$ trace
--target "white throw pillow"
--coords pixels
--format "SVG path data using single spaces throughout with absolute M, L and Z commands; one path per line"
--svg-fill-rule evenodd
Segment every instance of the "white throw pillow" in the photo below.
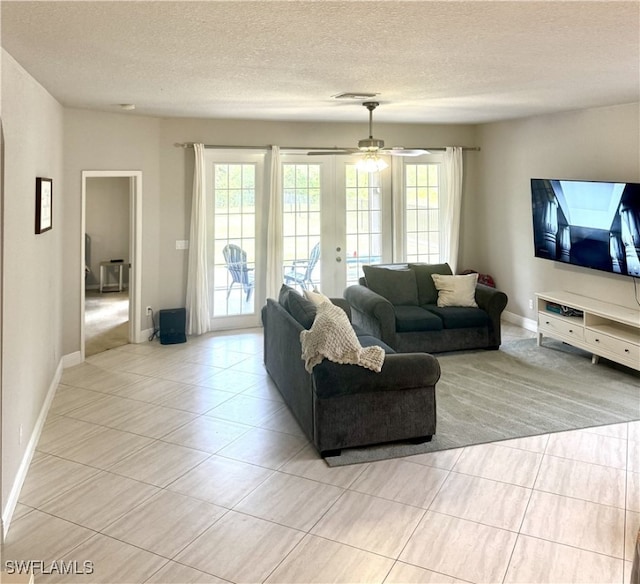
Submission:
M 326 302 L 331 303 L 331 301 L 328 297 L 321 293 L 317 289 L 313 291 L 304 290 L 303 294 L 306 299 L 310 301 L 317 306 L 321 304 Z
M 475 291 L 478 275 L 476 272 L 468 275 L 448 275 L 432 274 L 432 278 L 435 286 L 438 291 L 437 307 L 443 307 L 453 306 L 464 307 L 476 307 L 478 306 L 475 300 Z

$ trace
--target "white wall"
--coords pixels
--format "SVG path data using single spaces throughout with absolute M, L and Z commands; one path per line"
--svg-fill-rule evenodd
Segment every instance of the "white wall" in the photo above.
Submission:
M 91 177 L 87 179 L 86 202 L 86 232 L 90 237 L 90 265 L 91 271 L 85 281 L 87 287 L 96 287 L 99 283 L 99 270 L 100 262 L 115 259 L 122 259 L 127 265 L 130 259 L 129 248 L 129 225 L 130 179 L 126 177 Z M 105 285 L 111 285 L 117 282 L 117 271 L 111 270 L 105 276 Z M 123 276 L 124 284 L 128 282 L 129 269 L 123 269 Z
M 5 161 L 3 274 L 2 415 L 2 509 L 4 514 L 31 436 L 60 366 L 62 356 L 63 272 L 68 266 L 63 262 L 62 241 L 66 226 L 62 203 L 65 196 L 63 176 L 63 108 L 9 55 L 2 50 L 2 117 L 5 135 Z M 53 178 L 53 229 L 39 235 L 35 235 L 35 177 Z
M 159 271 L 163 262 L 159 240 L 160 223 L 159 118 L 104 113 L 75 109 L 64 109 L 64 171 L 66 188 L 65 213 L 68 224 L 64 240 L 64 255 L 71 268 L 65 271 L 64 281 L 65 293 L 63 346 L 65 354 L 71 354 L 80 350 L 80 306 L 81 288 L 84 284 L 83 266 L 84 258 L 81 253 L 81 242 L 84 237 L 81 226 L 82 170 L 131 170 L 142 171 L 142 282 L 141 300 L 143 306 L 158 307 L 157 299 L 160 286 Z M 144 331 L 152 325 L 143 314 L 141 327 Z
M 636 307 L 633 278 L 534 258 L 530 185 L 531 177 L 640 182 L 640 103 L 613 107 L 604 107 L 479 126 L 479 143 L 482 149 L 478 158 L 479 174 L 476 196 L 467 201 L 464 258 L 466 263 L 493 274 L 498 284 L 509 296 L 508 312 L 534 320 L 535 314 L 528 304 L 536 291 L 566 290 L 602 299 L 625 306 Z

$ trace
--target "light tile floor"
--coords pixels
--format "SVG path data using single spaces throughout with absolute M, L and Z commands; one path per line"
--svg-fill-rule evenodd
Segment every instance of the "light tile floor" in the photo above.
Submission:
M 301 433 L 262 367 L 262 333 L 253 330 L 191 339 L 185 344 L 162 346 L 156 342 L 125 346 L 92 356 L 85 363 L 65 371 L 25 483 L 4 548 L 4 560 L 31 560 L 76 562 L 77 571 L 92 561 L 93 575 L 39 574 L 35 582 L 180 582 L 422 582 L 571 582 L 628 583 L 632 548 L 640 520 L 640 422 L 526 438 L 373 463 L 334 468 L 327 467 Z M 505 325 L 505 340 L 534 336 L 511 325 Z

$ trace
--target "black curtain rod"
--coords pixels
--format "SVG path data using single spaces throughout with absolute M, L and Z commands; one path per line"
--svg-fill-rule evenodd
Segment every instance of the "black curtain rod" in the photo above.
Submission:
M 272 145 L 264 146 L 213 145 L 204 145 L 204 149 L 227 149 L 250 150 L 270 150 Z M 302 147 L 298 146 L 294 147 L 281 146 L 280 150 L 295 150 L 310 151 L 319 150 L 329 152 L 333 150 L 337 151 L 350 150 L 354 148 L 322 147 Z M 175 143 L 174 146 L 182 148 L 189 148 L 193 147 L 194 143 Z M 429 151 L 443 151 L 447 149 L 444 147 L 425 147 L 421 149 Z M 462 151 L 480 151 L 480 147 L 462 147 Z

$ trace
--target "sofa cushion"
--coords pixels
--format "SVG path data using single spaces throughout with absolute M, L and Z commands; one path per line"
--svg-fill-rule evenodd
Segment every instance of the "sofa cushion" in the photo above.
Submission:
M 288 294 L 287 305 L 289 313 L 306 329 L 310 329 L 314 321 L 318 307 L 311 301 L 306 299 L 295 291 L 293 291 Z
M 438 291 L 437 306 L 442 307 L 458 306 L 463 307 L 476 307 L 478 306 L 475 300 L 475 292 L 478 275 L 476 272 L 468 275 L 449 276 L 438 274 L 432 274 L 432 278 Z
M 352 322 L 352 326 L 354 330 L 354 331 L 358 337 L 367 335 L 371 334 L 358 325 L 353 323 Z
M 419 305 L 432 304 L 436 304 L 438 296 L 438 292 L 432 278 L 432 274 L 452 275 L 451 267 L 446 263 L 440 264 L 416 264 L 410 263 L 409 268 L 415 273 L 418 292 Z
M 488 326 L 490 322 L 489 315 L 483 310 L 479 308 L 467 307 L 439 307 L 436 305 L 427 305 L 423 307 L 430 312 L 438 316 L 441 320 L 445 329 L 451 329 L 472 328 Z
M 282 284 L 279 293 L 278 297 L 278 301 L 280 305 L 288 311 L 288 297 L 290 293 L 298 294 L 293 288 L 285 284 Z
M 406 269 L 392 269 L 375 266 L 365 265 L 363 268 L 368 288 L 387 299 L 394 305 L 403 306 L 418 306 L 418 294 L 415 274 L 412 270 Z
M 379 339 L 371 335 L 363 334 L 365 335 L 358 335 L 358 339 L 360 343 L 363 348 L 374 346 L 378 346 L 385 350 L 385 354 L 392 354 L 397 352 L 385 343 Z
M 395 306 L 396 326 L 396 332 L 438 331 L 443 329 L 443 324 L 441 319 L 433 313 L 418 306 Z

